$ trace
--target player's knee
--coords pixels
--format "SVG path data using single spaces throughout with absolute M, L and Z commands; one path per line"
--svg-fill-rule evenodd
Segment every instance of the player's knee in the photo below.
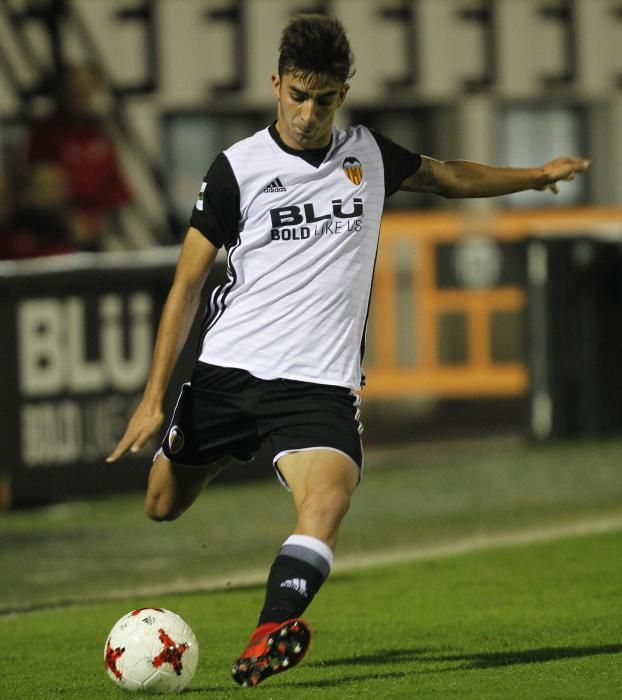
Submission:
M 345 488 L 335 488 L 328 493 L 325 499 L 328 508 L 329 508 L 338 514 L 345 514 L 349 508 L 351 501 L 351 493 Z
M 176 507 L 175 503 L 168 499 L 156 496 L 148 496 L 145 501 L 144 511 L 148 518 L 157 522 L 163 522 L 172 521 L 178 518 L 182 511 Z
M 303 498 L 299 506 L 299 513 L 302 518 L 326 524 L 327 531 L 331 531 L 338 526 L 350 507 L 351 499 L 351 494 L 347 489 L 336 488 L 320 493 L 310 494 Z
M 333 513 L 334 517 L 339 524 L 348 511 L 351 503 L 351 494 L 348 490 L 342 489 L 331 493 L 327 500 L 327 508 Z

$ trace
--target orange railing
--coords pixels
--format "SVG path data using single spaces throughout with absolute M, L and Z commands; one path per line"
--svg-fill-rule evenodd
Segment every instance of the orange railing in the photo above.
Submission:
M 384 218 L 375 276 L 368 339 L 370 350 L 365 362 L 367 380 L 365 397 L 394 397 L 420 395 L 445 397 L 521 396 L 529 389 L 524 347 L 519 349 L 517 359 L 501 361 L 493 357 L 493 315 L 499 313 L 523 315 L 526 307 L 526 290 L 520 285 L 497 283 L 441 287 L 437 278 L 437 264 L 440 247 L 481 242 L 488 246 L 488 253 L 499 254 L 496 244 L 521 241 L 528 237 L 620 233 L 622 229 L 622 208 L 607 208 L 507 211 L 473 215 L 462 213 L 387 213 Z M 464 359 L 448 362 L 442 360 L 443 349 L 439 331 L 440 320 L 447 313 L 461 317 L 465 336 Z

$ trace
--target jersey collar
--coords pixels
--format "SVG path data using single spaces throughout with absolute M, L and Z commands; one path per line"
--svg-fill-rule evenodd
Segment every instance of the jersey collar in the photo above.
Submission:
M 319 149 L 297 150 L 286 145 L 281 138 L 276 128 L 276 119 L 268 128 L 269 134 L 278 146 L 287 153 L 301 158 L 311 165 L 317 168 L 323 163 L 332 146 L 333 138 L 331 134 L 331 140 L 327 146 Z

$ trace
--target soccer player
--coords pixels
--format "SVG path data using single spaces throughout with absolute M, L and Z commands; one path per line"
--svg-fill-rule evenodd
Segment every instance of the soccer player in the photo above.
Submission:
M 269 572 L 263 609 L 249 644 L 232 668 L 238 683 L 254 686 L 270 675 L 294 666 L 305 654 L 311 633 L 301 616 L 329 575 L 339 527 L 358 483 L 363 460 L 357 391 L 363 384 L 361 365 L 372 278 L 384 199 L 399 190 L 435 193 L 445 197 L 488 197 L 529 189 L 551 189 L 588 168 L 589 160 L 563 156 L 537 168 L 505 168 L 455 160 L 444 162 L 411 152 L 362 125 L 342 130 L 334 127 L 334 116 L 345 100 L 354 62 L 345 30 L 337 19 L 316 15 L 298 15 L 290 21 L 282 34 L 277 73 L 271 77 L 278 118 L 268 127 L 230 147 L 216 157 L 202 183 L 162 316 L 144 396 L 109 462 L 128 451 L 137 452 L 163 424 L 162 401 L 174 367 L 199 306 L 201 290 L 220 246 L 226 248 L 228 280 L 213 292 L 203 322 L 201 347 L 192 380 L 183 386 L 170 425 L 149 474 L 145 512 L 156 521 L 176 519 L 230 459 L 249 460 L 266 439 L 271 445 L 277 477 L 291 491 L 297 513 L 296 527 L 280 549 Z

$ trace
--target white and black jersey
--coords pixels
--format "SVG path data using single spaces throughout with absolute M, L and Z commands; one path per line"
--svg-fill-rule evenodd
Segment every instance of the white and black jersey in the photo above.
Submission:
M 274 124 L 227 149 L 216 158 L 205 177 L 190 222 L 213 243 L 227 249 L 227 281 L 213 292 L 204 322 L 199 361 L 215 365 L 241 368 L 262 379 L 286 378 L 358 389 L 362 383 L 361 365 L 373 273 L 384 199 L 398 190 L 402 181 L 420 167 L 421 158 L 366 127 L 334 128 L 330 145 L 318 151 L 295 151 L 282 143 Z

